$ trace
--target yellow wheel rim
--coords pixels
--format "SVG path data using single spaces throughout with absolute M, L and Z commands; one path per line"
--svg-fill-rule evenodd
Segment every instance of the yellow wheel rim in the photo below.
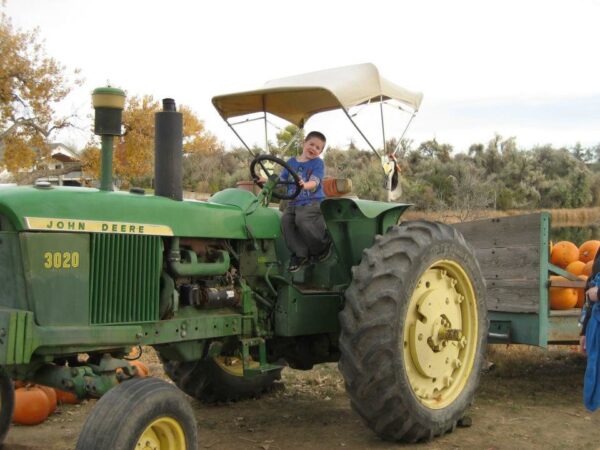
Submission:
M 234 376 L 243 377 L 243 361 L 241 358 L 234 356 L 221 356 L 214 357 L 214 360 L 219 367 L 224 371 Z M 258 362 L 251 359 L 248 363 L 248 368 L 257 368 L 261 365 Z
M 472 371 L 477 351 L 478 339 L 478 321 L 477 300 L 471 281 L 461 266 L 456 261 L 442 260 L 433 264 L 422 274 L 411 297 L 408 308 L 403 337 L 403 352 L 407 376 L 414 394 L 423 405 L 432 409 L 442 409 L 451 404 L 462 392 Z
M 186 445 L 185 435 L 182 428 L 178 421 L 169 417 L 162 417 L 151 423 L 144 431 L 140 437 L 136 445 L 135 450 L 186 450 Z

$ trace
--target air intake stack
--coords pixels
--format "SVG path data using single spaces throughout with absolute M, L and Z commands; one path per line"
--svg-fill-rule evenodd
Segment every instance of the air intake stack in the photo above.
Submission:
M 176 110 L 175 100 L 167 98 L 163 100 L 163 110 L 155 114 L 155 195 L 181 201 L 183 197 L 182 184 L 182 158 L 183 136 L 183 121 L 182 114 Z
M 93 106 L 95 110 L 94 129 L 94 133 L 101 136 L 102 148 L 101 183 L 100 189 L 104 191 L 112 191 L 113 187 L 112 178 L 112 161 L 114 136 L 121 136 L 121 127 L 122 113 L 125 102 L 125 92 L 119 89 L 110 87 L 102 87 L 94 90 L 92 96 Z

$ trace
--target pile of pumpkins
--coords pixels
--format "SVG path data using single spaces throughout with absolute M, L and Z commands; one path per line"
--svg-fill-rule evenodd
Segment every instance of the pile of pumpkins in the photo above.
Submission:
M 41 385 L 29 384 L 19 381 L 15 381 L 15 403 L 12 421 L 17 424 L 24 425 L 36 425 L 46 420 L 56 409 L 58 404 L 78 404 L 79 400 L 76 395 L 70 392 L 59 390 L 46 386 Z
M 57 409 L 57 405 L 62 404 L 77 404 L 81 401 L 74 393 L 52 388 L 47 386 L 32 384 L 16 380 L 14 381 L 15 393 L 15 401 L 12 421 L 17 424 L 24 425 L 36 425 L 43 422 Z M 148 376 L 149 371 L 146 365 L 139 361 L 127 361 L 132 365 L 137 367 L 137 373 L 139 377 L 144 377 Z
M 600 247 L 600 240 L 591 240 L 584 242 L 580 247 L 569 241 L 561 241 L 551 245 L 550 254 L 550 262 L 583 280 L 587 280 L 592 273 L 592 266 L 597 252 Z M 550 287 L 549 291 L 550 303 L 550 308 L 556 310 L 562 310 L 574 308 L 580 308 L 583 306 L 585 293 L 583 288 Z M 549 278 L 554 280 L 569 281 L 561 276 L 554 275 Z

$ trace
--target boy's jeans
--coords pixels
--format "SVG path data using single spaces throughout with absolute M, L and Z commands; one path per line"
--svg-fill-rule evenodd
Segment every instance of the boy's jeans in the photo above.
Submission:
M 282 225 L 284 237 L 287 245 L 291 252 L 299 257 L 305 257 L 318 256 L 324 253 L 327 249 L 330 243 L 330 239 L 326 227 L 325 222 L 320 210 L 320 202 L 315 201 L 309 204 L 300 206 L 287 206 L 282 217 Z

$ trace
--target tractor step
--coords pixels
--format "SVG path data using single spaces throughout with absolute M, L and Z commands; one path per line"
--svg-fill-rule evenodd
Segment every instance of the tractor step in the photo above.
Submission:
M 267 373 L 271 371 L 281 370 L 284 366 L 273 364 L 266 363 L 268 364 L 263 365 L 253 368 L 248 368 L 244 367 L 244 377 L 249 378 L 259 375 Z
M 242 347 L 241 351 L 242 355 L 244 377 L 249 378 L 269 372 L 282 369 L 284 366 L 268 363 L 266 357 L 266 347 L 264 339 L 260 338 L 248 338 L 240 340 Z M 254 361 L 250 354 L 250 348 L 259 346 L 259 361 Z

